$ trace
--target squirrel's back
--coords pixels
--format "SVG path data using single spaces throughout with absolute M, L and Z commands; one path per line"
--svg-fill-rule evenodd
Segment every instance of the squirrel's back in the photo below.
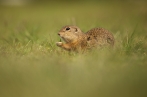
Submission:
M 94 46 L 92 45 L 96 46 L 100 46 L 109 45 L 113 46 L 114 44 L 114 40 L 115 42 L 114 37 L 112 34 L 113 33 L 111 33 L 107 30 L 103 28 L 94 28 L 85 33 L 87 37 L 87 41 L 90 45 Z

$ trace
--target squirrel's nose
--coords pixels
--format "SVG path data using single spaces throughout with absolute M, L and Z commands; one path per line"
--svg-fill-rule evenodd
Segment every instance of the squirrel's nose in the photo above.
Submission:
M 60 33 L 57 34 L 60 36 Z

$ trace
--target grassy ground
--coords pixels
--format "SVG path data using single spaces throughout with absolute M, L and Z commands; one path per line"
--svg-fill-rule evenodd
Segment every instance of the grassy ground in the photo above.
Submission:
M 29 6 L 31 5 L 23 6 L 0 6 L 0 97 L 146 97 L 147 95 L 147 40 L 147 10 L 146 1 L 127 1 L 123 2 L 119 1 L 115 2 L 85 2 L 62 2 Z M 80 27 L 84 32 L 94 27 L 103 27 L 109 30 L 114 34 L 116 41 L 115 46 L 113 50 L 106 49 L 98 50 L 94 50 L 85 54 L 81 54 L 69 53 L 58 48 L 55 44 L 59 39 L 57 33 L 61 27 L 69 24 L 76 25 Z

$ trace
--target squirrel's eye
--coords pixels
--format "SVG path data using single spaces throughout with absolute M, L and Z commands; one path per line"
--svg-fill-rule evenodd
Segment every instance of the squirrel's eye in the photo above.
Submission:
M 67 26 L 66 30 L 70 30 L 69 26 L 68 28 Z
M 76 29 L 75 31 L 77 32 L 79 30 Z

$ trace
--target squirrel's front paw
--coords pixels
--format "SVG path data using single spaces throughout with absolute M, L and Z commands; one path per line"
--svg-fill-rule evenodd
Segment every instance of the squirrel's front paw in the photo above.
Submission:
M 60 47 L 63 45 L 63 42 L 56 42 L 56 45 Z

